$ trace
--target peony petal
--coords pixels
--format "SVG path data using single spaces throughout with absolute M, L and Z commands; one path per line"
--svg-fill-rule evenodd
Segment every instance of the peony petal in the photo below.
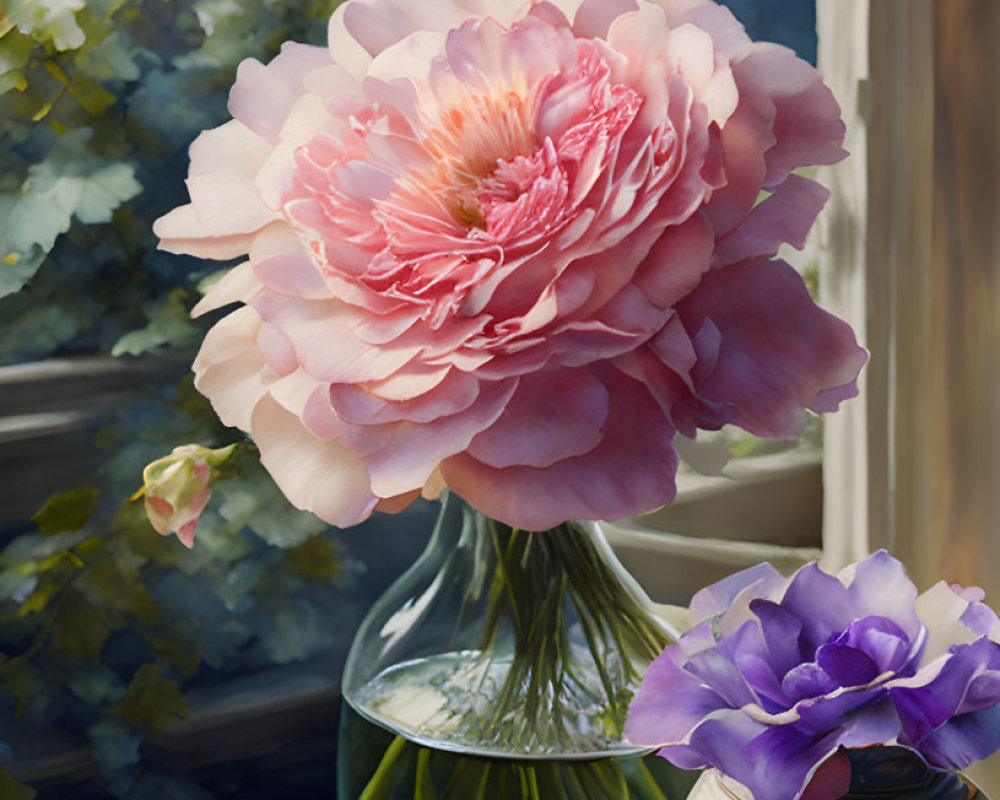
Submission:
M 204 228 L 192 204 L 188 204 L 174 209 L 153 223 L 153 233 L 160 238 L 159 249 L 169 252 L 219 260 L 226 260 L 248 254 L 253 238 L 252 234 L 237 234 L 221 236 L 215 236 Z
M 309 301 L 272 295 L 264 291 L 252 301 L 263 317 L 273 323 L 285 333 L 294 345 L 299 361 L 307 372 L 317 379 L 329 383 L 355 383 L 385 379 L 414 358 L 421 349 L 422 340 L 421 336 L 404 334 L 395 341 L 381 346 L 374 346 L 362 340 L 356 329 L 363 318 L 352 308 L 336 301 Z
M 260 283 L 273 293 L 309 300 L 330 299 L 330 292 L 319 269 L 313 261 L 292 229 L 285 225 L 272 225 L 264 229 L 254 241 L 250 254 L 254 273 Z
M 334 11 L 330 19 L 328 30 L 328 41 L 329 53 L 334 62 L 341 67 L 360 84 L 364 79 L 372 59 L 370 55 L 352 35 L 348 32 L 344 23 L 344 16 L 350 3 L 341 3 Z
M 773 130 L 776 142 L 766 153 L 767 171 L 763 186 L 770 188 L 784 180 L 793 169 L 803 166 L 836 163 L 848 155 L 841 146 L 846 129 L 840 115 L 840 109 L 831 91 L 822 81 L 820 74 L 810 65 L 797 57 L 792 50 L 772 43 L 758 43 L 739 65 L 742 91 L 765 91 L 770 94 L 776 113 Z
M 420 488 L 430 479 L 442 460 L 466 449 L 474 436 L 494 423 L 508 403 L 518 381 L 512 380 L 482 384 L 477 399 L 466 409 L 453 415 L 441 417 L 427 424 L 415 424 L 404 422 L 391 426 L 386 443 L 380 450 L 366 461 L 371 474 L 373 491 L 380 496 L 388 496 Z
M 969 629 L 962 621 L 962 616 L 970 604 L 951 589 L 945 581 L 940 581 L 920 595 L 915 602 L 915 612 L 928 632 L 922 662 L 929 663 L 945 653 L 953 644 L 969 644 L 977 638 L 979 634 Z
M 790 175 L 768 198 L 754 208 L 745 220 L 721 240 L 714 255 L 713 261 L 716 266 L 723 266 L 751 258 L 776 255 L 781 245 L 786 242 L 800 250 L 804 247 L 806 237 L 830 192 L 816 182 L 797 175 Z
M 702 276 L 711 267 L 715 242 L 714 232 L 702 215 L 696 215 L 683 224 L 668 227 L 651 248 L 637 269 L 633 283 L 642 290 L 650 301 L 661 308 L 670 308 L 696 288 Z
M 450 487 L 483 513 L 506 524 L 528 530 L 547 530 L 569 519 L 611 520 L 661 507 L 674 497 L 677 457 L 672 444 L 674 430 L 644 386 L 610 370 L 601 382 L 614 386 L 602 443 L 587 454 L 558 462 L 545 469 L 526 467 L 492 468 L 462 452 L 442 462 L 442 473 Z
M 299 418 L 290 413 L 269 396 L 265 396 L 254 410 L 250 431 L 260 451 L 261 462 L 292 504 L 299 508 L 310 511 L 329 523 L 343 527 L 354 525 L 368 517 L 378 501 L 370 488 L 368 474 L 363 461 L 335 442 L 321 441 L 307 431 Z
M 776 261 L 750 261 L 709 272 L 696 290 L 677 307 L 688 331 L 698 331 L 709 319 L 722 336 L 717 361 L 709 373 L 694 372 L 697 392 L 710 401 L 732 404 L 732 422 L 762 437 L 798 435 L 804 420 L 802 409 L 810 405 L 821 391 L 837 386 L 854 386 L 857 375 L 868 354 L 856 344 L 851 327 L 818 307 L 811 299 L 802 279 L 789 265 Z
M 330 56 L 324 48 L 290 42 L 282 45 L 281 53 L 266 66 L 254 59 L 246 59 L 238 66 L 236 81 L 230 93 L 228 107 L 231 115 L 271 144 L 278 144 L 280 130 L 301 92 L 305 73 L 330 65 Z
M 216 282 L 211 287 L 191 311 L 191 317 L 197 317 L 208 312 L 237 302 L 246 303 L 260 290 L 261 284 L 255 275 L 250 261 L 238 265 L 227 272 Z
M 637 0 L 583 0 L 573 18 L 573 29 L 576 37 L 605 38 L 612 22 L 618 17 L 626 13 L 635 12 L 638 8 Z
M 609 395 L 603 384 L 584 369 L 564 369 L 556 368 L 526 375 L 520 379 L 517 390 L 496 422 L 473 439 L 467 450 L 472 457 L 491 467 L 500 468 L 514 466 L 546 467 L 566 458 L 586 454 L 600 443 L 609 405 Z
M 245 431 L 249 430 L 253 409 L 269 387 L 279 376 L 267 366 L 256 345 L 256 338 L 261 326 L 260 316 L 250 307 L 245 306 L 230 314 L 210 329 L 194 362 L 195 387 L 210 400 L 215 411 L 224 424 L 240 428 Z
M 409 399 L 394 402 L 381 398 L 362 387 L 345 384 L 335 384 L 330 387 L 330 398 L 332 406 L 338 415 L 347 421 L 357 424 L 370 425 L 407 420 L 413 422 L 426 423 L 443 416 L 459 413 L 469 407 L 479 395 L 480 381 L 475 376 L 445 366 L 437 369 L 422 367 L 424 381 L 423 390 Z

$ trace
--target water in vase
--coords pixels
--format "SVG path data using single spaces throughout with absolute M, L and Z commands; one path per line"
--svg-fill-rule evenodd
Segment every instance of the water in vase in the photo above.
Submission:
M 678 770 L 666 761 L 653 755 L 590 759 L 485 757 L 456 750 L 418 745 L 370 721 L 346 702 L 342 705 L 338 768 L 338 800 L 684 800 L 697 778 L 697 773 Z

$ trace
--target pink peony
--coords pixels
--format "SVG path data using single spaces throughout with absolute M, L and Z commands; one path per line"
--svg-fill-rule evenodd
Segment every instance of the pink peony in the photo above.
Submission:
M 252 434 L 264 464 L 291 502 L 337 525 L 356 524 L 376 508 L 398 510 L 420 494 L 435 497 L 446 485 L 483 512 L 512 526 L 543 530 L 571 518 L 612 519 L 660 508 L 674 496 L 675 434 L 734 423 L 762 436 L 795 435 L 807 408 L 825 412 L 856 393 L 855 379 L 866 357 L 847 325 L 816 307 L 797 273 L 774 256 L 782 242 L 800 247 L 828 192 L 790 170 L 843 158 L 840 109 L 814 69 L 781 46 L 752 43 L 729 11 L 708 0 L 434 0 L 348 0 L 330 19 L 329 49 L 289 43 L 268 66 L 251 59 L 241 64 L 228 106 L 235 119 L 200 136 L 191 147 L 190 204 L 170 212 L 155 225 L 165 250 L 221 259 L 249 254 L 198 304 L 197 313 L 241 302 L 209 332 L 195 364 L 197 383 L 225 422 Z

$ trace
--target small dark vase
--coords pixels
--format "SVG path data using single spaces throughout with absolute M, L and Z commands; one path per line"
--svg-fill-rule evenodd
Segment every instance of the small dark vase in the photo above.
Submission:
M 873 746 L 843 751 L 850 761 L 851 779 L 848 793 L 841 796 L 838 800 L 987 800 L 986 796 L 964 776 L 957 772 L 932 768 L 917 752 L 898 746 Z M 704 773 L 690 794 L 687 800 L 755 800 L 746 787 L 712 769 Z M 817 786 L 813 783 L 807 791 L 807 795 L 816 793 Z M 824 795 L 829 796 L 829 787 Z
M 916 752 L 907 748 L 895 746 L 882 746 L 853 749 L 846 751 L 852 767 L 850 791 L 842 800 L 859 800 L 894 797 L 909 800 L 987 800 L 985 795 L 966 778 L 959 773 L 931 768 Z

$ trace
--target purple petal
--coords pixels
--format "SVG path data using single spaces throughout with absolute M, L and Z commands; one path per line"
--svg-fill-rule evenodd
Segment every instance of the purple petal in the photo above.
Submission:
M 907 575 L 903 564 L 882 549 L 857 564 L 848 592 L 857 617 L 877 615 L 891 619 L 902 628 L 906 637 L 912 641 L 917 637 L 922 626 L 916 614 L 915 605 L 917 590 Z
M 651 747 L 684 740 L 702 719 L 727 705 L 717 693 L 700 684 L 698 680 L 684 672 L 673 659 L 683 657 L 675 644 L 666 649 L 650 666 L 629 708 L 624 733 L 633 744 Z
M 787 671 L 782 680 L 782 690 L 792 704 L 804 699 L 820 697 L 836 689 L 836 686 L 827 673 L 816 662 L 807 662 L 798 665 Z
M 765 562 L 733 574 L 699 591 L 693 596 L 689 607 L 692 623 L 696 624 L 706 619 L 720 615 L 728 609 L 738 594 L 746 588 L 756 583 L 762 588 L 759 596 L 766 597 L 769 589 L 787 581 L 770 564 Z
M 1000 619 L 990 607 L 981 602 L 971 601 L 966 609 L 961 615 L 960 620 L 965 626 L 975 633 L 982 636 L 989 635 L 992 631 L 1000 626 Z
M 761 599 L 751 601 L 750 609 L 759 619 L 771 662 L 778 675 L 783 676 L 791 669 L 802 662 L 803 656 L 800 645 L 800 637 L 802 630 L 802 624 L 798 617 L 777 603 Z
M 1000 670 L 1000 647 L 987 639 L 983 638 L 970 644 L 954 647 L 948 659 L 930 679 L 921 685 L 922 671 L 912 678 L 899 681 L 900 685 L 890 686 L 890 692 L 903 726 L 907 742 L 914 743 L 920 750 L 920 742 L 933 731 L 946 723 L 949 719 L 960 711 L 960 707 L 972 681 L 986 670 L 995 671 Z
M 877 664 L 861 650 L 848 646 L 832 643 L 821 646 L 817 652 L 817 663 L 839 687 L 854 687 L 864 685 L 875 679 L 880 674 Z
M 837 578 L 822 571 L 814 562 L 800 569 L 793 577 L 781 601 L 781 606 L 798 617 L 802 621 L 803 647 L 809 652 L 814 652 L 833 635 L 839 635 L 850 623 L 854 617 L 853 606 L 847 590 Z
M 911 655 L 911 643 L 902 629 L 892 620 L 882 616 L 873 615 L 854 621 L 835 643 L 842 644 L 861 650 L 873 661 L 878 670 L 878 674 L 889 671 L 898 672 L 904 668 L 907 660 Z
M 941 767 L 956 769 L 962 769 L 974 762 L 988 757 L 1000 747 L 1000 706 L 994 705 L 981 711 L 957 716 L 941 727 L 923 738 L 918 745 L 920 751 L 931 763 Z
M 751 648 L 757 651 L 758 657 L 763 649 L 763 641 L 752 641 L 759 636 L 759 629 L 755 623 L 747 622 L 731 636 L 727 637 L 716 647 L 699 652 L 690 657 L 683 667 L 686 672 L 694 676 L 721 696 L 730 707 L 737 708 L 752 703 L 757 703 L 758 699 L 733 661 L 734 653 L 744 654 Z

